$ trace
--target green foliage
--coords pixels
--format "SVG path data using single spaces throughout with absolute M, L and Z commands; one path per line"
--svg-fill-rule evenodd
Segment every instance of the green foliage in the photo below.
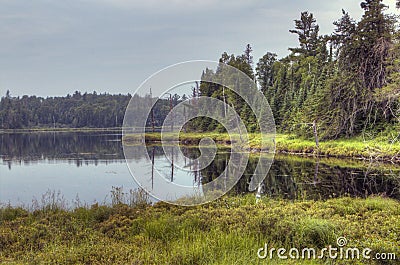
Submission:
M 261 88 L 269 102 L 274 115 L 278 130 L 304 137 L 313 137 L 313 132 L 311 128 L 312 123 L 316 121 L 320 138 L 325 139 L 356 136 L 364 132 L 378 129 L 383 130 L 389 126 L 399 124 L 399 89 L 400 85 L 399 70 L 399 35 L 395 27 L 395 17 L 384 13 L 385 7 L 380 0 L 370 0 L 360 3 L 365 12 L 360 21 L 353 20 L 348 13 L 342 10 L 343 17 L 335 22 L 336 30 L 331 36 L 318 36 L 319 28 L 313 14 L 308 12 L 302 12 L 299 20 L 295 20 L 295 29 L 289 31 L 299 36 L 299 47 L 289 49 L 293 53 L 277 61 L 272 53 L 268 53 L 259 60 L 256 75 Z
M 370 0 L 360 3 L 364 13 L 359 22 L 354 20 L 342 9 L 342 18 L 335 22 L 336 29 L 332 35 L 319 36 L 319 27 L 313 14 L 306 11 L 301 13 L 300 19 L 295 20 L 295 29 L 289 31 L 298 35 L 299 47 L 288 49 L 293 53 L 277 61 L 275 54 L 268 52 L 258 61 L 255 75 L 251 69 L 252 61 L 250 57 L 251 49 L 248 45 L 243 55 L 236 56 L 223 53 L 219 62 L 233 66 L 244 72 L 252 79 L 256 76 L 261 89 L 270 104 L 278 130 L 304 137 L 313 137 L 312 123 L 316 122 L 321 140 L 342 137 L 351 137 L 368 131 L 382 129 L 399 123 L 399 63 L 400 59 L 398 35 L 395 25 L 395 17 L 384 13 L 386 7 L 381 0 Z M 233 106 L 245 123 L 249 132 L 256 132 L 258 128 L 254 114 L 240 97 L 228 89 L 224 89 L 218 85 L 202 82 L 200 89 L 201 95 L 220 99 Z M 196 119 L 190 128 L 195 131 L 223 131 L 218 123 L 209 119 Z M 208 80 L 218 77 L 219 71 L 206 70 L 203 75 Z
M 256 71 L 257 79 L 260 85 L 261 89 L 262 92 L 270 97 L 273 96 L 270 94 L 272 94 L 270 90 L 273 85 L 274 69 L 273 67 L 276 60 L 277 55 L 273 53 L 268 52 L 261 58 L 257 64 Z
M 24 209 L 21 207 L 14 208 L 10 206 L 8 206 L 0 208 L 0 223 L 7 221 L 10 221 L 21 217 L 25 217 L 28 216 L 28 211 Z
M 231 74 L 229 68 L 218 67 L 215 71 L 207 69 L 203 72 L 199 89 L 199 94 L 196 94 L 196 98 L 198 96 L 211 97 L 216 98 L 233 108 L 243 121 L 248 131 L 253 132 L 259 129 L 257 125 L 256 118 L 254 114 L 249 106 L 242 97 L 241 97 L 231 89 L 220 85 L 221 81 L 235 88 L 240 91 L 244 91 L 242 94 L 247 95 L 245 91 L 249 87 L 248 81 Z M 226 52 L 221 55 L 219 62 L 236 68 L 248 76 L 252 80 L 256 79 L 253 70 L 252 47 L 248 44 L 243 54 L 238 56 L 233 54 L 229 55 Z M 209 131 L 215 131 L 224 132 L 224 129 L 219 122 L 210 118 L 201 117 L 191 120 L 187 126 L 187 130 L 200 132 Z M 220 110 L 208 110 L 216 112 Z

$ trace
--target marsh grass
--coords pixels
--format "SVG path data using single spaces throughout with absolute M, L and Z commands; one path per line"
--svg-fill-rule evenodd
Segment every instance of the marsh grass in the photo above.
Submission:
M 35 197 L 33 198 L 32 203 L 30 207 L 31 211 L 35 211 L 52 212 L 62 210 L 68 210 L 70 206 L 69 205 L 69 204 L 66 200 L 61 192 L 61 191 L 48 190 L 41 196 L 40 200 Z
M 114 206 L 120 204 L 125 204 L 131 207 L 137 206 L 141 206 L 146 205 L 150 203 L 150 198 L 146 191 L 140 188 L 138 189 L 131 189 L 127 192 L 123 191 L 123 187 L 117 187 L 113 186 L 111 192 L 111 205 Z
M 344 157 L 361 158 L 373 160 L 385 160 L 398 161 L 400 158 L 400 144 L 397 139 L 382 136 L 374 138 L 366 138 L 361 136 L 345 139 L 341 139 L 321 141 L 320 144 L 319 149 L 317 149 L 314 141 L 305 139 L 299 139 L 292 135 L 277 135 L 276 140 L 277 146 L 277 150 L 282 152 L 297 153 L 313 153 L 317 152 L 322 155 L 336 157 Z
M 309 247 L 322 248 L 328 245 L 335 245 L 337 236 L 345 236 L 348 240 L 348 247 L 369 247 L 375 252 L 395 252 L 399 257 L 400 213 L 400 202 L 380 197 L 370 197 L 366 199 L 348 198 L 331 199 L 326 201 L 291 201 L 267 198 L 263 198 L 256 203 L 254 194 L 239 196 L 227 196 L 204 205 L 191 207 L 180 207 L 161 202 L 151 205 L 145 201 L 143 195 L 135 195 L 133 200 L 128 199 L 133 192 L 124 192 L 122 188 L 115 187 L 111 193 L 112 203 L 108 205 L 93 204 L 69 209 L 55 197 L 58 193 L 47 197 L 38 208 L 28 208 L 5 206 L 0 209 L 0 261 L 5 264 L 174 264 L 331 264 L 330 260 L 258 260 L 256 251 L 266 243 L 274 248 Z M 346 261 L 342 264 L 364 264 L 365 261 Z M 396 260 L 387 264 L 398 264 Z M 381 264 L 372 260 L 370 264 Z

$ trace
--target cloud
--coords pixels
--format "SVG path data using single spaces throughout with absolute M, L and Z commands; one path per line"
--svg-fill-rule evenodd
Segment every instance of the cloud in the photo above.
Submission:
M 193 0 L 189 1 L 185 0 L 145 0 L 147 1 L 139 0 L 84 0 L 82 1 L 91 2 L 102 3 L 119 8 L 140 9 L 150 9 L 154 11 L 158 11 L 165 12 L 166 10 L 171 11 L 191 10 L 196 11 L 200 11 L 205 9 L 224 8 L 229 9 L 233 7 L 237 8 L 241 6 L 250 6 L 259 1 L 253 0 L 244 1 L 238 0 L 225 1 L 211 0 Z

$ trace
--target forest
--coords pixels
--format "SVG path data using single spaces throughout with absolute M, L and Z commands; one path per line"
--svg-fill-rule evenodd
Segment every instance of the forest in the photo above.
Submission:
M 348 12 L 342 10 L 341 18 L 333 22 L 336 28 L 331 35 L 321 35 L 317 20 L 313 13 L 307 11 L 301 12 L 300 17 L 294 21 L 294 29 L 289 30 L 288 34 L 295 34 L 298 38 L 298 46 L 289 48 L 289 55 L 279 59 L 275 53 L 269 51 L 255 63 L 252 54 L 252 47 L 248 43 L 242 55 L 236 55 L 224 52 L 218 61 L 237 68 L 254 80 L 267 99 L 274 115 L 276 125 L 279 132 L 295 134 L 306 137 L 312 136 L 311 125 L 316 124 L 321 138 L 330 139 L 359 135 L 364 132 L 400 131 L 400 33 L 397 23 L 398 18 L 384 11 L 388 8 L 379 0 L 367 0 L 359 5 L 365 12 L 359 21 L 355 21 Z M 125 109 L 132 96 L 76 92 L 65 97 L 53 97 L 43 98 L 34 96 L 12 97 L 8 90 L 6 95 L 1 98 L 0 115 L 0 124 L 2 129 L 12 129 L 36 127 L 121 127 Z M 199 91 L 193 91 L 192 97 L 205 96 L 217 98 L 232 106 L 246 124 L 248 131 L 253 132 L 258 130 L 256 118 L 247 104 L 232 91 L 219 85 L 201 81 Z M 186 128 L 193 131 L 224 131 L 217 121 L 203 118 L 192 120 Z M 169 110 L 170 104 L 167 99 L 161 99 L 154 107 L 154 123 L 160 127 Z M 218 70 L 205 69 L 202 78 L 209 80 L 218 75 Z M 135 94 L 132 100 L 137 100 L 139 105 L 147 101 Z M 182 99 L 175 94 L 172 102 L 174 106 Z
M 367 0 L 359 5 L 365 11 L 360 21 L 356 21 L 343 9 L 341 18 L 333 23 L 337 29 L 330 35 L 320 35 L 317 21 L 313 14 L 306 11 L 301 13 L 300 18 L 295 20 L 295 28 L 288 31 L 298 36 L 298 47 L 289 48 L 290 54 L 280 60 L 274 52 L 268 52 L 254 65 L 251 46 L 247 45 L 243 55 L 223 53 L 219 61 L 239 69 L 255 80 L 267 99 L 273 112 L 278 131 L 306 136 L 312 136 L 311 126 L 315 122 L 322 137 L 327 138 L 349 137 L 370 131 L 399 131 L 400 111 L 400 34 L 397 23 L 397 17 L 383 12 L 388 8 L 379 0 Z M 258 129 L 254 126 L 254 117 L 246 103 L 239 99 L 235 93 L 229 93 L 229 89 L 214 84 L 203 82 L 200 87 L 200 94 L 226 100 L 232 106 L 245 122 L 250 132 Z M 204 130 L 214 130 L 219 128 L 217 123 L 210 119 L 196 119 L 192 127 Z M 218 76 L 218 71 L 206 70 L 202 76 L 209 81 L 210 75 Z
M 125 111 L 129 101 L 133 100 L 133 105 L 148 104 L 150 99 L 148 95 L 144 97 L 118 94 L 118 95 L 90 93 L 82 93 L 77 91 L 72 95 L 68 95 L 64 97 L 47 97 L 47 98 L 32 96 L 12 97 L 7 90 L 6 96 L 1 98 L 0 115 L 0 123 L 2 129 L 50 128 L 103 128 L 122 127 Z M 155 126 L 161 126 L 170 108 L 170 104 L 169 99 L 159 99 L 154 107 L 154 118 Z M 175 94 L 170 98 L 174 106 L 180 102 L 180 96 Z M 149 121 L 147 126 L 152 126 Z
M 89 127 L 98 127 L 100 128 L 121 126 L 126 106 L 131 98 L 130 95 L 120 95 L 98 94 L 95 92 L 82 94 L 77 91 L 72 95 L 68 95 L 65 97 L 49 97 L 45 98 L 33 96 L 12 97 L 8 90 L 6 96 L 1 99 L 0 114 L 0 120 L 1 128 L 6 129 L 37 128 L 49 127 L 54 128 L 72 127 L 76 128 Z

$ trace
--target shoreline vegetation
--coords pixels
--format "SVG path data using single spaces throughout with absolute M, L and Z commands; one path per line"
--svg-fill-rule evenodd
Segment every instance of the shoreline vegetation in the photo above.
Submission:
M 330 157 L 345 158 L 384 161 L 397 163 L 400 162 L 400 144 L 397 138 L 390 139 L 383 137 L 379 137 L 372 139 L 367 139 L 360 136 L 346 139 L 341 139 L 320 141 L 318 149 L 313 140 L 299 138 L 293 135 L 283 134 L 277 134 L 275 138 L 276 149 L 276 153 L 282 153 L 302 155 L 316 155 Z M 227 146 L 231 145 L 231 139 L 228 133 L 185 133 L 181 132 L 179 135 L 180 142 L 187 145 L 191 145 L 198 144 L 201 139 L 209 137 L 215 141 L 218 145 Z M 269 150 L 261 150 L 261 134 L 250 133 L 248 137 L 251 151 L 256 152 L 264 152 Z M 125 144 L 134 144 L 143 139 L 143 136 L 139 134 L 124 135 L 123 140 Z M 145 133 L 145 141 L 148 143 L 156 143 L 161 141 L 161 133 Z M 165 135 L 164 138 L 167 142 L 171 136 Z
M 288 260 L 279 260 L 275 254 L 273 260 L 257 258 L 257 251 L 268 243 L 268 248 L 315 248 L 317 252 L 330 245 L 335 248 L 337 237 L 346 237 L 347 243 L 346 248 L 371 248 L 371 255 L 378 253 L 394 253 L 399 256 L 398 239 L 400 232 L 400 202 L 392 199 L 375 196 L 364 199 L 346 197 L 330 199 L 324 201 L 302 200 L 293 201 L 264 197 L 259 200 L 252 194 L 223 197 L 207 204 L 189 207 L 175 206 L 162 202 L 151 205 L 145 194 L 138 191 L 125 193 L 122 188 L 114 188 L 111 192 L 111 205 L 97 204 L 89 205 L 77 203 L 74 208 L 67 208 L 59 194 L 49 192 L 31 208 L 4 206 L 0 207 L 0 263 L 5 264 L 29 263 L 68 264 L 252 264 L 287 264 Z M 292 259 L 293 264 L 326 264 L 330 259 L 320 259 Z M 341 260 L 348 264 L 380 264 L 378 260 L 355 260 Z M 396 260 L 385 260 L 386 264 L 396 264 L 398 256 Z

